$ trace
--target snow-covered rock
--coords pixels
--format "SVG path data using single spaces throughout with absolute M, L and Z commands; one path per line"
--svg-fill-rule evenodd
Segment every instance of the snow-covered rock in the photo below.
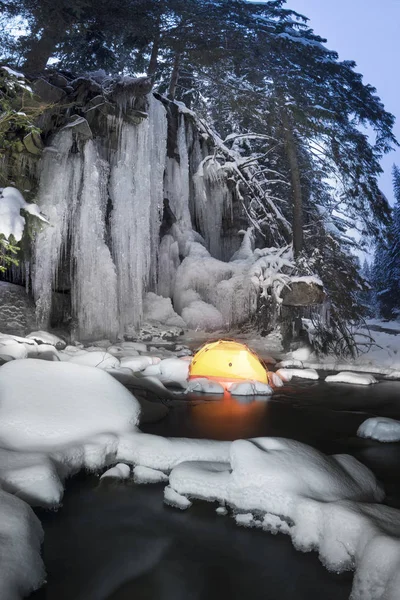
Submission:
M 215 381 L 206 378 L 199 377 L 190 380 L 188 385 L 186 389 L 186 393 L 194 392 L 198 392 L 210 394 L 224 394 L 224 389 L 222 385 Z
M 182 495 L 177 493 L 175 490 L 168 486 L 166 486 L 164 490 L 164 502 L 169 505 L 184 510 L 190 507 L 192 504 L 189 499 Z
M 120 360 L 121 367 L 125 367 L 130 369 L 134 372 L 137 371 L 141 371 L 145 370 L 149 366 L 153 364 L 152 357 L 148 356 L 140 356 L 132 357 L 122 357 Z
M 256 381 L 244 381 L 242 382 L 233 384 L 229 387 L 229 391 L 232 395 L 237 396 L 265 395 L 273 395 L 273 389 L 269 385 Z
M 95 367 L 99 369 L 104 369 L 117 368 L 121 365 L 119 359 L 112 355 L 107 352 L 100 351 L 88 352 L 82 350 L 77 352 L 70 355 L 69 356 L 68 362 L 73 363 L 79 365 Z
M 135 466 L 133 471 L 134 479 L 135 483 L 142 484 L 146 484 L 159 483 L 168 481 L 168 476 L 161 471 L 141 466 Z
M 396 442 L 400 441 L 400 421 L 384 417 L 372 417 L 363 422 L 358 429 L 357 433 L 358 437 L 375 439 L 381 442 Z
M 48 344 L 53 346 L 60 350 L 64 349 L 66 346 L 66 342 L 59 337 L 46 331 L 35 331 L 30 333 L 26 336 L 28 339 L 32 339 L 38 343 Z
M 237 523 L 262 528 L 273 533 L 280 532 L 290 535 L 295 548 L 304 551 L 317 550 L 321 561 L 329 570 L 340 572 L 355 568 L 351 598 L 355 600 L 397 600 L 400 587 L 400 511 L 378 504 L 383 498 L 383 492 L 371 471 L 351 456 L 337 455 L 328 457 L 313 449 L 298 442 L 276 438 L 259 438 L 252 440 L 236 440 L 231 445 L 229 462 L 225 465 L 213 462 L 183 462 L 173 469 L 168 484 L 182 497 L 201 498 L 226 503 L 242 514 L 235 516 Z
M 140 406 L 132 394 L 113 378 L 102 370 L 64 362 L 49 362 L 31 359 L 8 362 L 0 368 L 0 447 L 12 449 L 38 451 L 59 448 L 67 445 L 82 443 L 94 436 L 104 433 L 117 434 L 129 431 L 135 428 L 139 421 Z
M 278 374 L 274 372 L 269 372 L 268 375 L 269 382 L 271 386 L 278 387 L 282 387 L 284 386 L 284 382 Z
M 340 383 L 345 383 L 365 386 L 377 383 L 377 381 L 374 376 L 370 374 L 366 374 L 356 373 L 349 371 L 344 371 L 336 374 L 327 376 L 325 381 L 329 383 L 335 382 Z
M 43 538 L 43 531 L 40 523 L 33 511 L 25 502 L 15 496 L 0 490 L 0 563 L 1 567 L 0 588 L 0 598 L 7 600 L 17 600 L 26 596 L 42 585 L 45 579 L 44 565 L 41 556 L 40 548 Z
M 303 369 L 303 365 L 302 361 L 292 358 L 294 359 L 287 359 L 280 362 L 275 366 L 279 369 L 281 368 L 285 369 L 286 368 Z
M 294 377 L 305 379 L 318 380 L 319 376 L 316 370 L 312 369 L 306 369 L 282 368 L 275 373 L 284 381 L 290 381 Z
M 24 344 L 22 344 L 12 339 L 0 338 L 0 359 L 7 361 L 27 358 L 28 354 L 28 351 Z
M 112 478 L 117 479 L 128 479 L 130 476 L 130 469 L 129 465 L 122 463 L 118 463 L 113 467 L 109 469 L 101 475 L 100 479 Z
M 292 351 L 291 355 L 294 360 L 298 360 L 303 362 L 308 360 L 311 354 L 312 350 L 311 348 L 307 347 L 301 347 L 303 348 L 299 348 L 296 350 Z

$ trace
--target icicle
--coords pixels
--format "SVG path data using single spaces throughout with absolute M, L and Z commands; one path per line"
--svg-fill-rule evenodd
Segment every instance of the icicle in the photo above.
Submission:
M 37 234 L 34 246 L 33 290 L 36 306 L 38 325 L 43 328 L 48 328 L 50 321 L 53 289 L 57 289 L 57 270 L 66 244 L 68 232 L 68 225 L 71 219 L 76 201 L 80 183 L 82 166 L 79 154 L 70 154 L 73 141 L 72 131 L 64 130 L 55 135 L 51 147 L 47 148 L 43 155 L 40 185 L 37 202 L 42 212 L 48 219 L 51 225 L 43 227 L 42 231 Z
M 150 130 L 149 135 L 150 148 L 149 149 L 149 160 L 151 164 L 150 191 L 151 204 L 150 209 L 150 240 L 151 244 L 150 255 L 150 283 L 149 288 L 155 290 L 157 278 L 157 269 L 159 245 L 159 234 L 163 210 L 164 188 L 164 176 L 166 161 L 167 137 L 167 120 L 166 111 L 163 105 L 150 94 L 149 99 L 149 104 L 148 117 Z
M 151 126 L 148 118 L 136 126 L 124 123 L 121 128 L 119 146 L 111 170 L 110 191 L 113 207 L 111 223 L 113 255 L 117 270 L 120 331 L 124 332 L 137 328 L 141 321 L 143 310 L 143 295 L 148 286 L 151 263 L 155 264 L 160 214 L 162 203 L 162 176 L 164 168 L 165 153 L 160 150 L 166 146 L 166 125 L 162 118 L 164 109 L 154 105 L 150 98 Z M 156 144 L 161 146 L 154 157 L 154 152 Z
M 82 189 L 76 208 L 72 230 L 72 254 L 75 266 L 73 275 L 72 296 L 72 303 L 73 313 L 77 323 L 77 333 L 80 339 L 101 337 L 106 336 L 112 339 L 116 337 L 118 332 L 117 280 L 115 266 L 112 260 L 110 252 L 105 242 L 105 216 L 107 204 L 107 194 L 108 164 L 99 159 L 93 142 L 89 140 L 86 144 L 84 149 Z
M 189 205 L 189 158 L 185 127 L 185 118 L 183 114 L 179 114 L 179 122 L 177 136 L 177 149 L 179 156 L 179 161 L 174 158 L 168 157 L 167 159 L 165 180 L 164 185 L 165 196 L 169 201 L 172 212 L 183 229 L 191 230 L 192 226 Z

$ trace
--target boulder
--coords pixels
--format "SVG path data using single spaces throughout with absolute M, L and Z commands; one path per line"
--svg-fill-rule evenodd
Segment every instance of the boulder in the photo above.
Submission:
M 33 301 L 26 292 L 25 288 L 8 282 L 0 281 L 0 332 L 24 337 L 30 331 L 36 328 L 35 306 Z
M 34 82 L 32 86 L 33 92 L 41 98 L 45 102 L 50 104 L 54 104 L 60 102 L 66 95 L 64 91 L 58 87 L 51 84 L 44 79 L 40 78 Z
M 43 143 L 39 134 L 35 132 L 29 132 L 23 139 L 23 143 L 27 151 L 32 154 L 37 155 L 41 155 L 43 147 Z
M 77 115 L 73 115 L 70 119 L 69 123 L 62 129 L 72 129 L 75 134 L 85 141 L 92 138 L 93 135 L 87 120 L 83 117 Z
M 282 293 L 283 306 L 309 306 L 323 303 L 325 298 L 325 294 L 322 286 L 314 282 L 299 281 L 291 282 L 290 287 L 284 289 Z

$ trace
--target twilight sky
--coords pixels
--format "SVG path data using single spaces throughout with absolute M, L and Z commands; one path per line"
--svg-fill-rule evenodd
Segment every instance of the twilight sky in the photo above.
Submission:
M 395 135 L 400 143 L 400 0 L 382 0 L 378 4 L 377 0 L 287 0 L 286 8 L 294 10 L 309 18 L 309 26 L 313 28 L 315 33 L 327 39 L 326 47 L 338 52 L 340 59 L 354 60 L 357 64 L 356 71 L 363 75 L 364 82 L 373 85 L 388 111 L 396 116 Z M 391 179 L 391 169 L 394 162 L 400 167 L 400 149 L 385 156 L 382 162 L 384 173 L 380 181 L 380 187 L 392 205 L 394 201 Z

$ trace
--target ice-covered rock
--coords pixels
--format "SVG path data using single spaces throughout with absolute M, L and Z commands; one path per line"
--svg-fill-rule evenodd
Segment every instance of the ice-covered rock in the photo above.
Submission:
M 329 383 L 345 383 L 365 386 L 377 383 L 377 381 L 373 375 L 365 373 L 356 373 L 348 371 L 343 371 L 326 377 L 325 381 Z
M 400 421 L 384 417 L 372 417 L 363 422 L 358 429 L 357 433 L 358 437 L 375 439 L 381 442 L 396 442 L 400 441 Z
M 256 381 L 244 381 L 242 382 L 232 384 L 229 388 L 229 392 L 234 396 L 240 396 L 263 395 L 273 395 L 273 389 L 269 385 Z

